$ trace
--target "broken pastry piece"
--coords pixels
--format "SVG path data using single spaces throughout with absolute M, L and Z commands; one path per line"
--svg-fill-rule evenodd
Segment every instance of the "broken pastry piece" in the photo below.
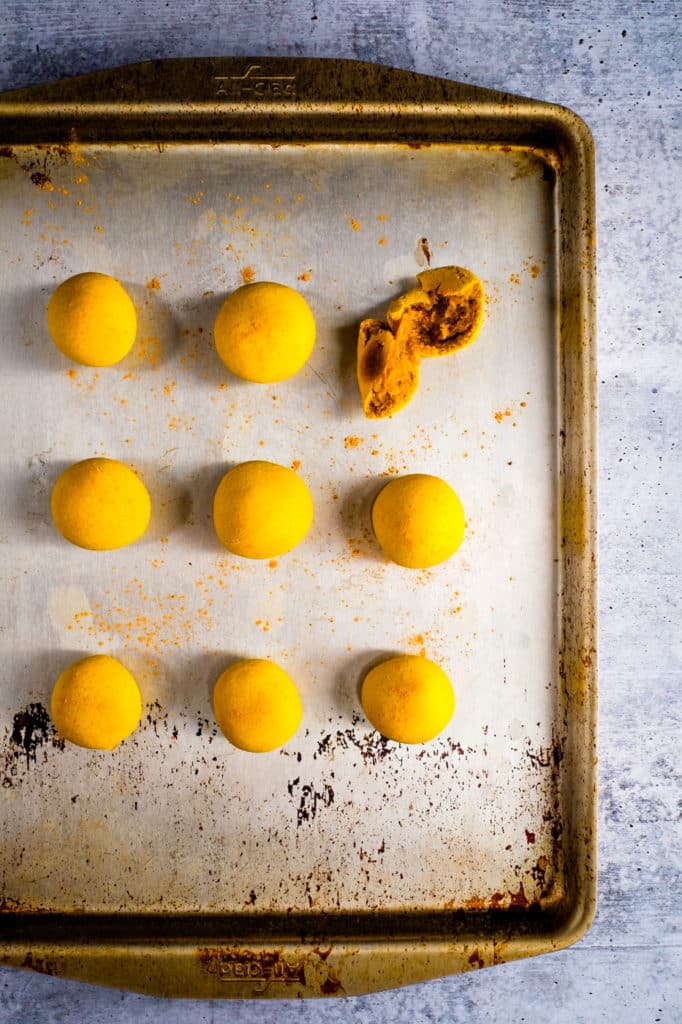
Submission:
M 358 339 L 357 358 L 357 373 L 363 408 L 367 417 L 375 419 L 389 416 L 403 408 L 413 396 L 417 388 L 419 377 L 419 356 L 413 352 L 411 342 L 405 341 L 401 332 L 396 336 L 383 321 L 368 319 L 361 322 Z
M 420 354 L 424 356 L 444 355 L 467 346 L 476 338 L 482 324 L 484 308 L 484 292 L 480 280 L 470 271 L 461 267 L 452 266 L 427 270 L 416 276 L 420 286 L 392 301 L 387 311 L 387 323 L 394 333 L 409 332 Z
M 357 365 L 358 380 L 365 414 L 370 418 L 380 418 L 391 415 L 406 405 L 416 391 L 419 374 L 419 361 L 422 356 L 445 355 L 464 347 L 475 339 L 482 324 L 484 308 L 484 292 L 480 280 L 466 268 L 451 266 L 426 270 L 417 276 L 418 286 L 392 301 L 388 308 L 386 321 L 366 320 L 361 323 L 358 336 Z

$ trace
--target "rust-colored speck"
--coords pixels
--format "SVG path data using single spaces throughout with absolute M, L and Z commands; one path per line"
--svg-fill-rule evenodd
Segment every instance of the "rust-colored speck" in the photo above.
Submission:
M 51 192 L 54 191 L 54 187 L 48 175 L 44 172 L 37 171 L 30 174 L 30 179 L 35 186 L 42 190 Z
M 357 219 L 353 218 L 352 217 L 350 222 L 353 230 L 353 231 L 357 231 L 361 230 L 361 224 Z
M 540 273 L 540 269 L 537 264 L 533 264 L 530 268 L 531 275 L 534 279 L 538 277 Z
M 525 829 L 525 833 L 527 844 L 531 845 L 535 844 L 536 838 L 535 833 Z
M 510 284 L 520 285 L 521 283 L 520 275 L 515 273 L 511 273 L 509 279 Z
M 255 271 L 254 267 L 250 266 L 246 266 L 240 270 L 240 274 L 242 278 L 243 283 L 246 284 L 253 282 L 255 275 Z
M 308 270 L 297 276 L 299 281 L 307 282 L 311 279 L 312 273 L 312 269 Z
M 151 291 L 154 290 L 160 290 L 161 286 L 158 277 L 154 277 L 148 281 L 146 285 L 147 289 Z
M 474 967 L 478 969 L 483 968 L 485 965 L 484 961 L 480 955 L 479 950 L 475 949 L 468 959 L 470 964 Z
M 496 909 L 504 900 L 504 894 L 500 892 L 496 892 L 491 895 L 489 903 L 491 908 Z
M 32 970 L 35 972 L 51 976 L 58 975 L 57 962 L 51 959 L 35 956 L 30 950 L 25 956 L 21 966 Z
M 344 437 L 344 447 L 348 449 L 349 448 L 356 448 L 364 442 L 364 438 L 352 435 Z
M 297 459 L 295 459 L 291 464 L 291 468 L 295 471 L 299 470 L 301 465 L 301 461 Z
M 268 563 L 268 567 L 271 569 L 276 569 L 278 566 L 278 561 L 275 559 L 271 559 Z
M 419 239 L 419 248 L 422 254 L 427 266 L 430 266 L 432 257 L 432 252 L 430 248 L 428 240 L 425 236 Z
M 513 907 L 519 907 L 524 908 L 528 906 L 528 900 L 524 893 L 523 883 L 521 883 L 517 893 L 510 893 L 511 900 L 509 904 Z
M 340 981 L 334 976 L 330 972 L 328 976 L 322 984 L 319 990 L 325 995 L 334 995 L 344 990 Z

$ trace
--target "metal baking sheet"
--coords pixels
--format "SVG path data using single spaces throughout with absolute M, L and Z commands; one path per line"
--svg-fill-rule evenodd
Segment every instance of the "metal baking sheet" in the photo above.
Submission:
M 218 996 L 332 994 L 370 990 L 565 945 L 587 926 L 593 901 L 594 673 L 593 402 L 589 231 L 574 216 L 581 178 L 558 144 L 432 136 L 389 139 L 364 127 L 335 139 L 333 108 L 324 131 L 295 134 L 288 119 L 311 113 L 299 90 L 312 62 L 226 62 L 210 71 L 216 98 L 238 122 L 229 137 L 196 138 L 175 111 L 172 138 L 156 130 L 157 99 L 130 116 L 146 126 L 112 138 L 106 103 L 97 105 L 105 129 L 58 140 L 52 97 L 29 138 L 9 132 L 0 160 L 2 346 L 1 568 L 2 904 L 8 929 L 5 962 L 152 991 Z M 364 419 L 354 376 L 358 321 L 382 312 L 426 265 L 467 265 L 484 281 L 488 301 L 484 326 L 475 345 L 449 358 L 424 361 L 419 393 L 405 410 L 386 422 Z M 319 335 L 312 359 L 294 379 L 269 387 L 230 377 L 213 350 L 212 323 L 225 294 L 250 280 L 275 280 L 300 289 L 315 312 Z M 298 549 L 271 562 L 243 561 L 220 548 L 210 520 L 213 490 L 227 467 L 257 457 L 295 467 L 310 486 L 316 509 L 314 527 Z M 144 540 L 117 552 L 87 553 L 65 543 L 49 520 L 49 490 L 67 463 L 102 454 L 134 465 L 151 491 L 154 513 Z M 388 479 L 407 472 L 434 472 L 452 483 L 464 503 L 468 527 L 460 552 L 440 567 L 415 573 L 384 561 L 371 534 L 371 500 Z M 111 652 L 135 672 L 146 704 L 142 728 L 112 754 L 61 744 L 46 712 L 55 676 L 75 656 Z M 101 270 L 123 280 L 138 308 L 139 332 L 132 354 L 114 368 L 92 370 L 69 364 L 48 340 L 44 313 L 51 291 L 67 276 L 85 270 Z M 441 738 L 417 748 L 388 743 L 371 730 L 357 699 L 362 672 L 382 654 L 421 651 L 444 666 L 455 686 L 458 710 Z M 302 728 L 283 750 L 255 757 L 232 748 L 218 732 L 211 710 L 212 682 L 234 656 L 271 656 L 297 681 L 305 707 Z M 266 138 L 251 137 L 247 110 L 260 102 L 289 104 Z M 32 110 L 22 108 L 15 121 L 30 135 Z M 337 61 L 314 72 L 340 75 Z

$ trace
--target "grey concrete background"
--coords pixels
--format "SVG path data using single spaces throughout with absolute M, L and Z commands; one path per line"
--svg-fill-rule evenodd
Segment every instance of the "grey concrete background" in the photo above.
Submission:
M 602 3 L 519 0 L 396 0 L 241 0 L 111 0 L 86 6 L 74 0 L 5 0 L 0 5 L 0 91 L 150 58 L 177 56 L 254 55 L 340 56 L 378 62 L 562 103 L 576 110 L 593 129 L 598 153 L 599 351 L 600 407 L 600 770 L 599 911 L 589 935 L 568 951 L 374 996 L 323 1002 L 227 1003 L 158 1000 L 7 969 L 0 970 L 0 1021 L 7 1024 L 74 1022 L 291 1022 L 295 1021 L 420 1022 L 615 1022 L 682 1022 L 680 911 L 682 903 L 682 837 L 680 827 L 680 726 L 682 526 L 681 426 L 682 340 L 678 319 L 680 288 L 680 139 L 682 8 L 676 0 L 606 0 Z

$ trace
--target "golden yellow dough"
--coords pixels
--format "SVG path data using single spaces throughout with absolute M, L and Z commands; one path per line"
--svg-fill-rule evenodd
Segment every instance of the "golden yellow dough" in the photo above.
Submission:
M 291 377 L 303 367 L 313 350 L 316 332 L 314 316 L 305 299 L 295 289 L 273 282 L 258 282 L 244 285 L 226 297 L 215 321 L 214 334 L 218 354 L 229 370 L 238 377 L 257 383 L 272 383 Z
M 256 460 L 238 465 L 224 476 L 215 493 L 213 510 L 215 530 L 222 544 L 233 553 L 251 559 L 273 558 L 289 551 L 302 541 L 312 524 L 314 511 L 312 498 L 304 481 L 291 469 L 271 462 Z
M 151 512 L 151 502 L 147 489 L 132 469 L 115 460 L 97 457 L 81 461 L 67 468 L 56 481 L 51 496 L 51 512 L 56 527 L 67 540 L 80 547 L 92 550 L 111 550 L 131 544 L 143 535 L 149 523 Z
M 221 731 L 232 744 L 243 750 L 256 753 L 268 752 L 282 746 L 295 734 L 302 720 L 302 703 L 295 684 L 283 669 L 267 659 L 246 659 L 233 664 L 220 675 L 215 685 L 213 696 L 214 712 Z
M 415 744 L 428 742 L 440 733 L 452 718 L 455 707 L 455 695 L 448 676 L 437 664 L 423 656 L 401 655 L 382 662 L 367 673 L 361 686 L 361 701 L 365 714 L 375 729 L 387 738 L 402 743 Z
M 427 568 L 448 559 L 459 547 L 463 538 L 465 523 L 463 507 L 455 491 L 441 478 L 426 474 L 411 474 L 391 480 L 377 496 L 372 508 L 372 523 L 375 535 L 384 553 L 394 562 L 407 568 Z
M 419 357 L 410 343 L 396 336 L 381 321 L 368 319 L 361 322 L 359 330 L 357 352 L 357 375 L 364 412 L 368 418 L 376 419 L 391 415 L 403 408 L 416 392 L 419 379 Z
M 57 348 L 71 360 L 88 366 L 103 367 L 117 363 L 129 352 L 135 340 L 137 325 L 136 312 L 132 301 L 120 282 L 107 274 L 88 272 L 76 275 L 62 282 L 52 294 L 47 311 L 48 330 Z
M 51 700 L 51 715 L 58 732 L 64 738 L 82 747 L 107 750 L 113 749 L 136 729 L 140 722 L 142 710 L 141 694 L 133 676 L 118 660 L 106 655 L 94 655 L 73 663 L 59 676 L 53 689 Z

